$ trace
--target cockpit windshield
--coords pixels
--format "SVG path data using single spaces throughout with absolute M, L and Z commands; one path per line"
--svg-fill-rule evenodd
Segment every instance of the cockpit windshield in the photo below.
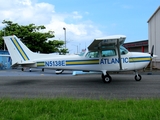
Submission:
M 127 54 L 128 52 L 128 51 L 125 47 L 121 46 L 120 47 L 120 54 L 123 55 Z

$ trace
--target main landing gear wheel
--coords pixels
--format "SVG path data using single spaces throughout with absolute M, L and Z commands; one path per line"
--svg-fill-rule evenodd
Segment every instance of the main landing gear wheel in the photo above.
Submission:
M 61 73 L 65 70 L 59 70 L 59 69 L 54 72 L 57 74 L 63 74 Z
M 136 81 L 140 81 L 142 78 L 140 74 L 136 74 L 138 75 L 135 75 L 135 79 Z
M 111 76 L 107 73 L 105 76 L 102 72 L 102 79 L 104 83 L 110 83 L 112 80 Z

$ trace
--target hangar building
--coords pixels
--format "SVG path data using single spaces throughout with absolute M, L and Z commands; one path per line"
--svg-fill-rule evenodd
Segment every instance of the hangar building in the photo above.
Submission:
M 160 69 L 160 5 L 157 9 L 149 19 L 147 22 L 148 22 L 148 39 L 149 39 L 148 43 L 149 41 L 148 45 L 149 43 L 148 51 L 150 51 L 152 47 L 153 44 L 154 46 L 154 54 L 158 55 L 158 57 L 153 60 L 153 63 L 155 67 Z
M 129 50 L 131 52 L 143 52 L 148 53 L 148 40 L 143 40 L 134 42 L 124 43 L 123 46 Z

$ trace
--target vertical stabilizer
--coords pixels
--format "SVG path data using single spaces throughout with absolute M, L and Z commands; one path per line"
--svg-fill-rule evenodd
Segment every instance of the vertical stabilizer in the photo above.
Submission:
M 10 54 L 12 59 L 12 65 L 17 64 L 15 63 L 19 64 L 25 61 L 30 61 L 28 60 L 32 59 L 33 55 L 33 52 L 27 48 L 27 46 L 22 43 L 19 38 L 18 38 L 14 35 L 12 36 L 7 36 L 3 37 L 4 40 Z

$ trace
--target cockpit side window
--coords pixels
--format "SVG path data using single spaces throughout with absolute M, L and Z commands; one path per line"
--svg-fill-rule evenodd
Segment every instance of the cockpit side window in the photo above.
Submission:
M 123 55 L 127 54 L 128 52 L 128 50 L 122 46 L 120 46 L 120 54 Z
M 116 54 L 116 53 L 115 49 L 111 49 L 107 50 L 102 50 L 102 57 L 104 57 L 115 56 Z
M 92 52 L 88 52 L 86 55 L 87 58 L 98 58 L 99 56 L 99 52 L 97 51 L 90 51 Z

